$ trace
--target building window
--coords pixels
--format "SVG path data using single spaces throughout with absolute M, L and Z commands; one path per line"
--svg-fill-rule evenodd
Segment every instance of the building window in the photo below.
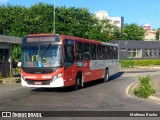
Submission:
M 9 49 L 0 49 L 0 62 L 8 62 L 9 56 Z
M 115 19 L 114 24 L 120 24 L 120 21 L 116 20 Z
M 145 49 L 144 52 L 144 58 L 159 58 L 160 56 L 160 49 Z
M 121 51 L 126 51 L 126 48 L 121 48 Z
M 128 49 L 128 58 L 142 58 L 142 49 Z

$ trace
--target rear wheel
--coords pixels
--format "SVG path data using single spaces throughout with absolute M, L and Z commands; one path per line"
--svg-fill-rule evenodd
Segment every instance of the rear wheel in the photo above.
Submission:
M 109 73 L 107 69 L 106 68 L 105 73 L 103 80 L 104 82 L 108 82 L 109 80 Z

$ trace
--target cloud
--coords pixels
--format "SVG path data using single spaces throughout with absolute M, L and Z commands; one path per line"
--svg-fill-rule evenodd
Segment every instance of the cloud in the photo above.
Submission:
M 6 3 L 10 0 L 0 0 L 0 3 Z

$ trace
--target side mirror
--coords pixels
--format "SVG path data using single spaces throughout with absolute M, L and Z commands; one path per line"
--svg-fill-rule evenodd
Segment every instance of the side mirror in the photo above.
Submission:
M 17 67 L 20 68 L 21 66 L 21 62 L 18 62 Z

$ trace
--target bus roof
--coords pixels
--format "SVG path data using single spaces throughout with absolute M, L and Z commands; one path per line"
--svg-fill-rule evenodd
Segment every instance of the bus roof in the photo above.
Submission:
M 64 39 L 62 40 L 67 39 L 74 39 L 76 41 L 86 42 L 90 43 L 99 44 L 111 46 L 119 46 L 116 44 L 104 42 L 93 40 L 91 40 L 83 38 L 76 37 L 65 35 L 61 35 L 61 39 Z M 34 37 L 39 36 L 51 36 L 58 35 L 59 37 L 59 34 L 28 34 L 30 35 L 26 35 L 30 37 L 31 36 L 36 36 Z
M 76 41 L 86 42 L 91 43 L 99 44 L 111 46 L 119 46 L 116 44 L 104 42 L 93 40 L 86 39 L 82 38 L 74 37 L 65 35 L 61 35 L 62 39 L 74 39 Z

